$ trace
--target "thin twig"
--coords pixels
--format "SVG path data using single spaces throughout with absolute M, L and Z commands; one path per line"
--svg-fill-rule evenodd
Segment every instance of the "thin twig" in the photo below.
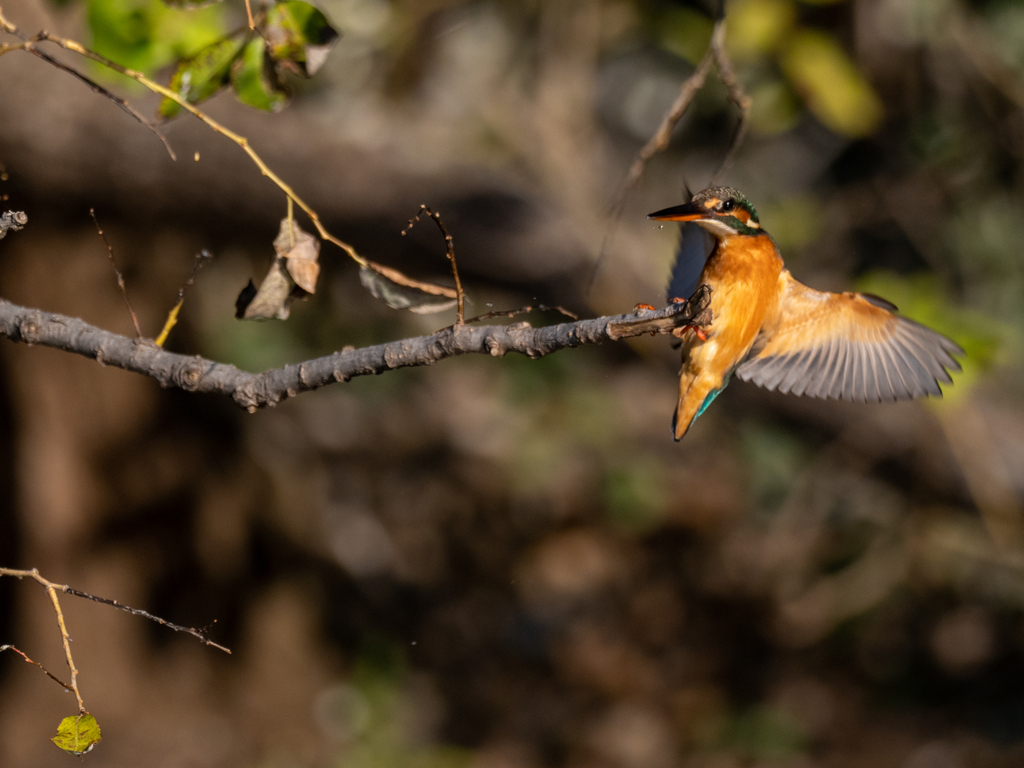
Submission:
M 95 596 L 66 586 L 58 587 L 68 594 L 110 606 L 133 615 L 145 618 L 175 631 L 189 634 L 200 640 L 203 644 L 220 650 L 228 654 L 232 653 L 230 649 L 211 640 L 199 629 L 187 627 L 175 624 L 143 610 L 131 607 L 111 599 Z
M 702 87 L 711 68 L 717 59 L 716 51 L 723 46 L 725 31 L 725 19 L 719 19 L 714 25 L 709 46 L 694 73 L 683 82 L 678 96 L 668 112 L 664 115 L 658 128 L 639 153 L 631 168 L 623 185 L 624 189 L 622 194 L 636 186 L 644 172 L 648 161 L 657 153 L 665 150 L 669 146 L 672 132 Z
M 734 157 L 745 137 L 749 122 L 749 116 L 752 103 L 752 99 L 746 93 L 739 82 L 725 48 L 724 36 L 717 39 L 713 37 L 711 49 L 717 65 L 721 79 L 728 89 L 729 98 L 737 107 L 740 111 L 740 118 L 729 147 L 718 170 L 712 177 L 709 186 L 714 186 L 718 177 L 731 167 Z
M 40 663 L 30 658 L 23 652 L 13 645 L 8 644 L 6 645 L 0 645 L 0 652 L 11 650 L 20 655 L 28 663 L 36 666 L 44 672 L 49 677 L 63 687 L 67 691 L 72 691 L 71 686 L 63 682 L 47 669 Z
M 56 593 L 58 589 L 64 590 L 61 585 L 56 585 L 40 575 L 37 569 L 27 570 L 17 570 L 0 567 L 0 576 L 12 576 L 20 579 L 25 577 L 32 578 L 44 587 L 54 607 L 61 636 L 66 659 L 71 675 L 70 685 L 60 684 L 74 692 L 78 703 L 80 714 L 86 714 L 86 709 L 77 684 L 78 671 L 73 660 L 70 647 L 70 639 L 66 626 L 62 610 Z
M 452 237 L 446 228 L 439 214 L 435 212 L 426 205 L 421 203 L 419 212 L 410 220 L 408 225 L 401 233 L 404 237 L 421 218 L 425 214 L 434 220 L 441 232 L 445 240 L 447 257 L 450 262 L 454 279 L 457 302 L 457 318 L 456 325 L 464 325 L 464 294 L 457 268 Z
M 133 608 L 117 601 L 92 595 L 62 584 L 53 583 L 41 576 L 38 569 L 19 570 L 0 567 L 0 576 L 12 576 L 20 579 L 25 577 L 32 578 L 47 589 L 58 613 L 58 620 L 64 637 L 67 637 L 62 615 L 56 596 L 57 591 L 110 606 L 134 615 L 146 618 L 170 629 L 192 635 L 206 645 L 231 654 L 231 650 L 209 639 L 201 630 L 175 624 L 142 610 Z M 70 658 L 70 651 L 65 641 L 65 647 L 72 670 L 72 682 L 74 683 L 77 673 Z M 67 687 L 78 692 L 74 685 Z
M 35 45 L 37 41 L 48 39 L 47 32 L 41 32 L 34 38 L 30 38 L 19 31 L 17 27 L 4 18 L 0 11 L 0 29 L 23 40 L 20 45 L 8 45 L 0 46 L 0 55 L 15 50 L 24 50 L 47 62 L 56 68 L 71 75 L 89 87 L 93 91 L 110 100 L 128 114 L 155 134 L 161 141 L 172 160 L 176 160 L 176 156 L 166 137 L 159 131 L 157 127 L 136 110 L 125 100 L 109 91 L 82 73 L 38 49 Z
M 255 30 L 255 23 L 250 4 L 250 0 L 245 0 L 245 6 L 247 14 L 248 24 L 250 30 Z
M 208 250 L 202 249 L 196 256 L 188 278 L 179 290 L 177 302 L 172 308 L 159 335 L 154 341 L 155 345 L 159 347 L 163 346 L 169 334 L 178 322 L 178 316 L 183 303 L 186 290 L 193 285 L 196 276 L 205 264 L 213 258 Z
M 531 305 L 515 309 L 491 311 L 466 320 L 465 323 L 467 324 L 500 317 L 507 317 L 512 318 L 518 315 L 536 311 L 555 311 L 574 320 L 580 319 L 576 314 L 559 306 L 548 306 L 540 304 L 535 306 Z
M 75 694 L 78 702 L 80 713 L 84 714 L 86 710 L 77 683 L 78 671 L 74 663 L 70 647 L 71 638 L 67 630 L 62 610 L 56 592 L 56 586 L 36 574 L 36 578 L 44 585 L 54 607 L 67 663 L 71 674 L 71 687 Z
M 130 316 L 137 334 L 137 338 L 142 339 L 143 337 L 136 314 L 133 309 L 128 296 L 124 279 L 122 274 L 117 267 L 112 248 L 103 231 L 98 222 L 94 209 L 90 208 L 89 212 L 95 224 L 98 234 L 107 248 L 110 262 L 115 274 L 117 281 L 122 293 L 125 304 Z
M 996 52 L 998 48 L 987 38 L 979 25 L 968 21 L 964 16 L 955 16 L 948 26 L 950 35 L 965 57 L 983 78 L 998 90 L 1019 109 L 1024 110 L 1024 80 L 1018 71 L 1002 60 Z
M 292 200 L 289 196 L 287 199 L 287 217 L 289 228 L 289 244 L 291 249 L 294 249 L 295 245 L 294 205 Z
M 625 206 L 626 196 L 639 182 L 650 159 L 656 154 L 666 149 L 669 145 L 673 131 L 698 93 L 704 86 L 707 76 L 716 60 L 716 48 L 720 48 L 724 40 L 725 28 L 725 18 L 719 18 L 714 25 L 709 45 L 697 68 L 681 85 L 679 95 L 664 116 L 658 128 L 637 155 L 609 210 L 607 227 L 587 288 L 594 286 L 602 263 L 613 241 Z
M 155 134 L 164 146 L 172 160 L 176 161 L 176 154 L 167 139 L 156 126 L 135 109 L 125 100 L 109 91 L 80 72 L 38 49 L 34 44 L 27 43 L 25 50 L 40 58 L 60 70 L 72 75 L 95 92 L 107 98 L 145 127 Z

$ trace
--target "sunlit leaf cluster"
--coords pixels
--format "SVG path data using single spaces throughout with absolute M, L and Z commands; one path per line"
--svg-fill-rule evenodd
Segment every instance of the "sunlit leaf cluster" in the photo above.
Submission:
M 190 104 L 198 104 L 212 96 L 224 87 L 230 86 L 238 99 L 249 106 L 268 111 L 276 111 L 287 103 L 290 93 L 282 74 L 286 70 L 301 77 L 310 77 L 316 73 L 339 38 L 338 34 L 321 11 L 303 0 L 285 0 L 274 5 L 258 17 L 255 29 L 244 28 L 203 48 L 190 58 L 180 61 L 169 86 Z M 159 110 L 162 117 L 169 118 L 177 114 L 182 107 L 170 99 L 164 99 Z

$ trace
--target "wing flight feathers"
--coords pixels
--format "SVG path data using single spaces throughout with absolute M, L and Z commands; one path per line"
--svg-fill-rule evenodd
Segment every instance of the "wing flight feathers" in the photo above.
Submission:
M 940 383 L 952 383 L 948 372 L 962 370 L 955 357 L 965 353 L 956 343 L 921 324 L 894 314 L 895 306 L 874 296 L 854 293 L 839 294 L 816 291 L 798 282 L 784 271 L 778 316 L 766 322 L 750 354 L 735 372 L 739 378 L 770 390 L 814 397 L 844 399 L 859 402 L 899 401 L 924 396 L 941 396 Z
M 678 246 L 667 292 L 667 297 L 670 301 L 674 298 L 689 299 L 697 289 L 702 271 L 713 247 L 713 239 L 709 233 L 695 223 L 689 222 L 681 224 L 680 242 Z

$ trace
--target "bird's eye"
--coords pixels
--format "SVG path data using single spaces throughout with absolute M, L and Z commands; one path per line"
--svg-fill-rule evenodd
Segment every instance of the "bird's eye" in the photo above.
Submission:
M 720 209 L 723 212 L 729 212 L 735 209 L 735 202 L 732 200 L 726 200 L 722 205 Z

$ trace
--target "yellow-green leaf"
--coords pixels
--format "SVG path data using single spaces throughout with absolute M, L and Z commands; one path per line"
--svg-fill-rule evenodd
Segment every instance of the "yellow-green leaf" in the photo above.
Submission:
M 864 137 L 877 129 L 883 117 L 883 107 L 880 99 L 836 41 L 826 34 L 810 31 L 801 31 L 793 36 L 782 56 L 782 65 L 786 75 L 806 101 L 810 109 L 821 122 L 838 133 L 851 137 Z
M 792 28 L 796 17 L 796 10 L 793 0 L 734 0 L 730 3 L 726 35 L 726 43 L 730 53 L 734 59 L 739 61 L 753 58 L 776 51 Z
M 86 18 L 91 34 L 91 48 L 125 67 L 149 73 L 187 56 L 223 38 L 228 31 L 224 9 L 218 6 L 190 12 L 171 7 L 157 0 L 86 0 Z M 109 72 L 106 68 L 97 71 Z
M 101 731 L 95 718 L 87 713 L 64 718 L 59 725 L 57 735 L 51 739 L 56 746 L 69 753 L 79 755 L 89 752 L 102 738 Z
M 192 58 L 181 62 L 168 87 L 190 104 L 197 104 L 209 98 L 228 82 L 232 65 L 241 53 L 244 42 L 244 38 L 234 37 L 220 41 L 203 49 Z M 180 106 L 168 97 L 160 103 L 159 112 L 162 117 L 169 118 L 178 113 Z
M 287 103 L 288 94 L 279 80 L 272 63 L 266 55 L 266 43 L 261 37 L 255 37 L 245 47 L 241 55 L 234 63 L 231 73 L 231 84 L 239 101 L 253 107 L 267 111 L 278 111 Z

